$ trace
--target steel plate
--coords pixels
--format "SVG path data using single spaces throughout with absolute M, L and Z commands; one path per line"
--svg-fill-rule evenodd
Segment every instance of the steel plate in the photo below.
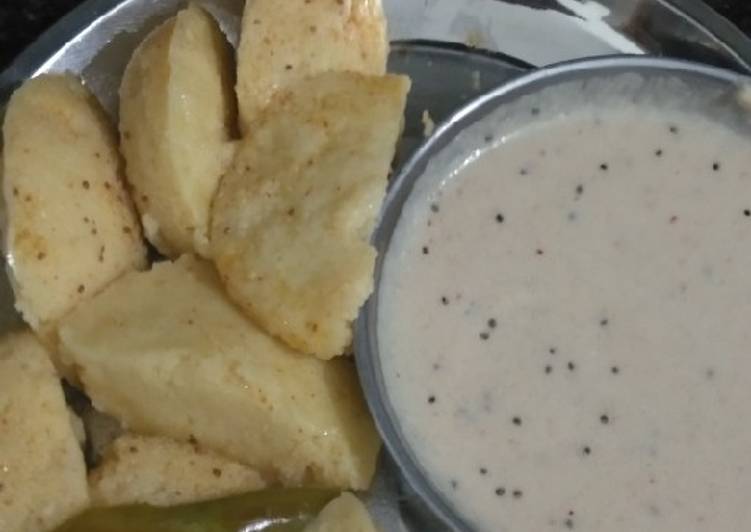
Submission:
M 411 75 L 414 85 L 408 104 L 404 138 L 399 148 L 397 162 L 403 162 L 423 142 L 425 111 L 438 124 L 471 98 L 525 72 L 529 68 L 577 58 L 618 53 L 647 53 L 696 60 L 751 73 L 751 40 L 698 0 L 601 0 L 597 2 L 572 0 L 384 0 L 393 47 L 389 68 Z M 135 45 L 154 27 L 185 3 L 178 0 L 88 0 L 47 31 L 0 75 L 0 115 L 9 95 L 23 80 L 44 72 L 71 72 L 80 75 L 114 118 L 117 114 L 116 95 L 122 73 Z M 388 455 L 384 456 L 368 500 L 382 528 L 391 531 L 439 531 L 444 529 L 405 485 Z M 236 44 L 243 0 L 199 0 L 217 19 L 231 43 Z M 7 282 L 0 282 L 0 330 L 6 331 L 19 325 Z

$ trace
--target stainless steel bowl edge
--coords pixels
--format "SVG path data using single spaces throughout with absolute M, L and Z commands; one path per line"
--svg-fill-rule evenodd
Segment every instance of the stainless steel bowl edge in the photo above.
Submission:
M 611 56 L 565 62 L 539 69 L 519 77 L 473 100 L 437 127 L 434 133 L 407 161 L 393 178 L 371 241 L 378 251 L 375 271 L 374 292 L 362 308 L 356 323 L 355 340 L 355 355 L 361 384 L 367 401 L 385 445 L 410 485 L 428 507 L 454 530 L 471 531 L 471 525 L 454 511 L 444 496 L 433 486 L 417 460 L 400 429 L 397 415 L 389 400 L 379 358 L 378 335 L 378 293 L 383 265 L 391 238 L 401 215 L 402 208 L 416 182 L 423 174 L 431 158 L 449 144 L 453 138 L 467 127 L 509 100 L 522 96 L 551 80 L 555 81 L 593 72 L 603 73 L 656 72 L 667 74 L 697 76 L 737 87 L 744 83 L 751 83 L 751 77 L 728 70 L 689 61 L 640 56 Z

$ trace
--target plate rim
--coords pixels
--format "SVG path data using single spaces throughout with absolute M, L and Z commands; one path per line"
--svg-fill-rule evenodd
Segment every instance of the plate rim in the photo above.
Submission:
M 102 17 L 110 13 L 129 0 L 86 0 L 68 13 L 39 35 L 36 39 L 17 55 L 5 69 L 0 72 L 0 119 L 6 103 L 12 92 L 22 82 L 32 76 L 72 38 L 79 35 Z M 655 0 L 669 9 L 676 11 L 689 19 L 693 23 L 706 29 L 725 49 L 751 72 L 751 38 L 747 36 L 729 20 L 714 10 L 702 0 Z
M 127 0 L 86 0 L 66 14 L 41 34 L 17 55 L 5 69 L 0 72 L 0 107 L 4 107 L 13 90 L 22 82 L 31 77 L 72 38 L 80 34 L 102 17 L 111 12 Z
M 751 37 L 747 36 L 730 20 L 716 11 L 703 0 L 657 0 L 670 9 L 677 10 L 694 23 L 703 27 L 727 49 L 729 53 L 746 66 L 747 71 L 751 72 Z

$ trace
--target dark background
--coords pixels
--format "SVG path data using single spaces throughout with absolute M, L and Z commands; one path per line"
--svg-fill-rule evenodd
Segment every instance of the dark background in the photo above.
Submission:
M 0 0 L 0 71 L 4 68 L 10 61 L 42 32 L 59 18 L 81 2 L 81 0 Z M 751 35 L 751 0 L 704 0 L 712 7 L 728 18 L 748 34 Z

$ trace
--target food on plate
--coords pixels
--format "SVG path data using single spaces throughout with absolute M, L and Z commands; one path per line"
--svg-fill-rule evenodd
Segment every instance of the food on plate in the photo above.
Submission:
M 365 505 L 353 494 L 346 492 L 327 504 L 313 522 L 306 526 L 303 532 L 376 532 L 376 528 Z
M 627 73 L 618 77 L 607 71 L 598 78 L 556 85 L 549 78 L 540 94 L 524 86 L 525 98 L 504 94 L 504 105 L 460 133 L 442 153 L 434 153 L 429 170 L 420 176 L 403 208 L 383 264 L 376 321 L 385 386 L 407 443 L 431 481 L 469 524 L 479 531 L 552 529 L 592 530 L 681 532 L 689 530 L 727 531 L 744 529 L 751 518 L 748 494 L 751 487 L 751 432 L 743 421 L 751 417 L 749 337 L 751 220 L 749 128 L 732 108 L 720 113 L 734 94 L 717 88 L 716 81 L 685 90 L 674 76 Z
M 421 115 L 421 119 L 423 126 L 423 136 L 427 138 L 431 136 L 435 129 L 435 123 L 430 114 L 429 110 L 425 109 Z
M 280 489 L 275 488 L 203 502 L 162 508 L 145 505 L 130 505 L 104 508 L 94 507 L 66 522 L 55 532 L 236 532 L 241 531 L 288 532 L 301 531 L 337 493 L 331 490 L 311 488 Z
M 0 340 L 0 529 L 4 532 L 46 532 L 89 505 L 84 459 L 75 435 L 60 383 L 47 352 L 30 331 L 9 335 Z
M 103 457 L 103 462 L 89 475 L 89 482 L 92 505 L 111 506 L 140 503 L 156 506 L 168 506 L 217 498 L 229 495 L 259 490 L 267 485 L 257 471 L 190 443 L 177 441 L 167 438 L 125 434 L 114 441 Z
M 136 272 L 124 276 L 99 295 L 83 303 L 62 321 L 59 331 L 62 353 L 78 368 L 80 379 L 96 407 L 120 419 L 130 430 L 145 434 L 159 435 L 199 445 L 258 470 L 265 477 L 289 486 L 308 484 L 355 489 L 367 488 L 373 475 L 380 442 L 361 395 L 353 363 L 344 359 L 329 363 L 294 352 L 256 327 L 227 298 L 211 265 L 186 255 L 177 261 L 157 263 L 150 272 Z
M 277 95 L 255 122 L 252 134 L 240 143 L 234 161 L 220 183 L 212 208 L 212 256 L 230 296 L 256 323 L 297 350 L 326 359 L 342 354 L 352 342 L 351 322 L 370 293 L 376 252 L 368 243 L 385 192 L 390 165 L 398 137 L 410 80 L 402 76 L 368 76 L 351 73 L 326 73 L 308 79 Z
M 3 194 L 7 212 L 4 241 L 17 308 L 33 329 L 45 335 L 56 322 L 79 302 L 96 293 L 122 273 L 145 266 L 145 247 L 142 241 L 140 225 L 124 187 L 115 133 L 95 98 L 74 77 L 59 75 L 43 75 L 26 82 L 10 99 L 3 126 Z
M 236 83 L 231 48 L 213 16 L 192 3 L 152 31 L 129 58 L 119 91 L 119 137 L 96 99 L 76 77 L 46 74 L 27 82 L 11 97 L 3 123 L 4 244 L 17 308 L 33 330 L 0 339 L 0 530 L 4 532 L 93 531 L 236 532 L 241 529 L 371 532 L 375 530 L 364 504 L 344 490 L 367 490 L 374 475 L 381 443 L 362 396 L 353 361 L 343 356 L 352 342 L 352 322 L 371 291 L 376 252 L 369 242 L 384 195 L 410 85 L 408 77 L 385 74 L 388 44 L 381 0 L 281 2 L 249 0 L 244 12 Z M 165 259 L 148 254 L 142 233 Z
M 133 199 L 143 219 L 146 236 L 163 254 L 174 257 L 191 252 L 206 253 L 208 244 L 207 236 L 210 204 L 218 181 L 232 153 L 230 134 L 235 108 L 232 90 L 231 49 L 214 19 L 201 8 L 192 4 L 152 32 L 135 51 L 126 69 L 120 90 L 120 133 L 128 180 L 132 188 Z
M 303 1 L 249 0 L 244 10 L 238 56 L 237 94 L 241 129 L 246 133 L 252 132 L 252 122 L 263 107 L 267 105 L 276 91 L 290 87 L 309 76 L 328 71 L 351 71 L 375 75 L 385 74 L 388 46 L 386 22 L 380 0 Z

